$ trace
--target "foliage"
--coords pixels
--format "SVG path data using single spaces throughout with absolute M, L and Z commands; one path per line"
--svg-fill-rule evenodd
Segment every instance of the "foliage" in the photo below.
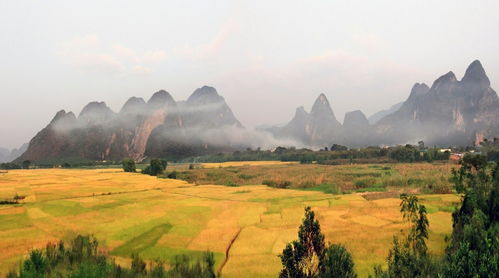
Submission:
M 462 194 L 461 206 L 453 214 L 453 231 L 447 251 L 447 263 L 445 269 L 445 276 L 450 277 L 491 277 L 499 272 L 499 244 L 498 240 L 499 234 L 499 164 L 488 163 L 485 156 L 477 155 L 466 155 L 462 160 L 460 169 L 453 172 L 453 180 L 457 192 Z
M 388 270 L 384 271 L 379 267 L 375 268 L 375 277 L 395 277 L 399 278 L 422 277 L 430 277 L 435 274 L 436 266 L 427 252 L 426 240 L 428 239 L 428 232 L 429 224 L 425 205 L 419 204 L 418 198 L 413 195 L 402 194 L 401 197 L 400 211 L 406 221 L 410 223 L 410 229 L 406 238 L 402 242 L 396 235 L 393 240 L 393 246 L 389 253 L 387 260 L 388 266 Z
M 22 168 L 25 169 L 29 169 L 31 164 L 31 161 L 29 160 L 24 160 L 22 163 Z
M 487 162 L 487 157 L 480 155 L 467 155 L 462 158 L 460 170 L 452 170 L 452 179 L 457 193 L 462 194 L 461 205 L 453 212 L 453 230 L 444 260 L 440 261 L 433 259 L 428 255 L 425 241 L 428 237 L 428 223 L 425 206 L 418 204 L 418 199 L 414 196 L 402 195 L 401 211 L 405 219 L 411 222 L 411 228 L 406 240 L 402 243 L 395 236 L 393 246 L 388 257 L 388 271 L 382 270 L 379 266 L 374 269 L 375 277 L 496 277 L 499 272 L 499 223 L 499 164 Z
M 167 161 L 160 159 L 153 159 L 150 161 L 150 165 L 149 165 L 143 170 L 142 171 L 143 174 L 147 174 L 153 176 L 157 176 L 163 173 L 164 171 L 167 167 Z
M 319 277 L 324 278 L 332 277 L 345 278 L 353 278 L 357 277 L 357 276 L 354 270 L 354 263 L 351 255 L 345 247 L 339 244 L 331 244 L 326 250 L 324 261 L 324 268 L 323 273 L 320 274 Z
M 124 172 L 136 172 L 136 165 L 134 160 L 130 158 L 129 158 L 122 160 L 122 165 Z
M 357 277 L 353 269 L 354 264 L 351 256 L 343 246 L 339 245 L 331 245 L 327 248 L 324 241 L 324 235 L 321 233 L 319 221 L 315 219 L 315 214 L 310 207 L 305 207 L 305 216 L 298 232 L 298 239 L 286 245 L 280 257 L 283 268 L 280 273 L 279 277 L 296 278 L 329 277 Z
M 178 161 L 191 163 L 210 162 L 245 161 L 268 161 L 272 160 L 281 161 L 296 161 L 305 164 L 315 162 L 322 164 L 341 164 L 364 163 L 414 162 L 420 162 L 425 161 L 430 162 L 440 160 L 448 160 L 450 156 L 450 152 L 440 152 L 440 148 L 420 149 L 411 145 L 388 147 L 389 148 L 373 147 L 369 147 L 358 149 L 349 149 L 344 146 L 333 144 L 329 150 L 326 148 L 319 151 L 315 151 L 304 148 L 302 149 L 279 147 L 273 150 L 255 150 L 237 151 L 230 153 L 221 153 L 196 157 L 186 158 Z
M 28 257 L 21 263 L 19 273 L 15 271 L 10 271 L 7 276 L 10 278 L 41 278 L 45 277 L 94 278 L 105 278 L 109 277 L 118 278 L 126 278 L 149 277 L 153 278 L 184 277 L 188 278 L 192 277 L 211 278 L 215 278 L 214 269 L 215 263 L 213 253 L 209 252 L 205 253 L 201 261 L 191 262 L 191 259 L 185 255 L 176 259 L 172 268 L 168 270 L 165 269 L 163 263 L 159 261 L 152 263 L 148 271 L 146 263 L 137 254 L 133 254 L 130 269 L 117 264 L 104 253 L 99 251 L 98 242 L 94 237 L 77 235 L 67 247 L 61 240 L 58 244 L 48 243 L 44 249 L 35 249 L 31 251 Z
M 15 163 L 0 163 L 0 169 L 7 170 L 21 169 L 21 166 Z

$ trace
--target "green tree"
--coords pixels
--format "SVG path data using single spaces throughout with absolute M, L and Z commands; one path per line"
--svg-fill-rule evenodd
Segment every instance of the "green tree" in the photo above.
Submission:
M 279 277 L 294 278 L 331 277 L 344 277 L 348 278 L 357 277 L 353 269 L 354 264 L 351 256 L 343 246 L 334 244 L 327 247 L 324 242 L 324 236 L 321 232 L 319 223 L 310 207 L 305 207 L 305 216 L 298 232 L 298 239 L 286 245 L 280 257 L 283 267 Z
M 322 263 L 325 255 L 325 249 L 324 236 L 320 230 L 320 224 L 315 218 L 315 214 L 310 207 L 306 207 L 303 222 L 299 228 L 298 236 L 298 240 L 288 243 L 280 256 L 283 267 L 279 277 L 298 278 L 304 277 L 305 278 L 316 277 L 323 271 L 323 267 Z
M 147 166 L 142 172 L 143 174 L 147 174 L 152 176 L 156 176 L 162 174 L 167 167 L 167 161 L 160 159 L 153 159 L 150 161 L 150 165 Z
M 122 165 L 124 172 L 136 172 L 136 165 L 134 160 L 130 158 L 129 158 L 122 160 Z
M 334 277 L 341 278 L 353 278 L 357 277 L 357 276 L 354 270 L 354 263 L 351 255 L 345 247 L 339 244 L 333 244 L 328 247 L 326 251 L 323 266 L 324 264 L 324 268 L 322 273 L 320 273 L 319 277 L 324 278 Z
M 401 196 L 400 210 L 404 219 L 410 223 L 410 229 L 405 240 L 401 241 L 397 236 L 394 236 L 392 249 L 390 251 L 387 259 L 388 271 L 383 271 L 380 266 L 374 268 L 375 277 L 390 277 L 401 278 L 424 277 L 430 277 L 434 276 L 437 267 L 427 252 L 426 240 L 428 237 L 428 231 L 429 223 L 427 217 L 427 212 L 425 206 L 421 204 L 416 196 L 403 194 Z
M 447 260 L 444 273 L 446 277 L 495 277 L 499 272 L 499 226 L 498 222 L 499 206 L 499 164 L 488 163 L 485 156 L 477 155 L 466 155 L 461 162 L 461 169 L 453 171 L 452 180 L 458 193 L 462 194 L 461 206 L 453 214 L 453 230 L 450 243 L 447 249 Z
M 22 163 L 22 168 L 25 169 L 29 169 L 31 164 L 31 161 L 29 160 L 24 160 Z

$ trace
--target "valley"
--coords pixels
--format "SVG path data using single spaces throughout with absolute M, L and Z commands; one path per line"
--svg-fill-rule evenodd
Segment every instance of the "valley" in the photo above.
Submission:
M 190 183 L 179 179 L 158 178 L 136 173 L 125 173 L 120 169 L 48 169 L 16 170 L 0 173 L 0 199 L 10 198 L 16 194 L 27 197 L 18 205 L 0 205 L 0 275 L 5 275 L 32 248 L 44 247 L 46 243 L 71 238 L 78 234 L 91 234 L 100 239 L 102 247 L 121 264 L 129 265 L 131 253 L 137 253 L 146 260 L 162 260 L 169 263 L 175 255 L 184 254 L 199 258 L 207 249 L 215 253 L 216 270 L 226 277 L 275 277 L 281 269 L 279 255 L 287 242 L 294 240 L 306 206 L 311 206 L 317 214 L 327 242 L 344 244 L 352 254 L 359 277 L 367 277 L 375 264 L 384 264 L 394 235 L 399 234 L 408 228 L 400 213 L 398 194 L 402 192 L 420 193 L 419 198 L 427 208 L 430 227 L 428 246 L 431 254 L 443 254 L 445 246 L 444 237 L 452 231 L 451 211 L 460 198 L 453 194 L 433 194 L 424 187 L 433 179 L 446 186 L 446 178 L 454 165 L 425 163 L 378 165 L 345 165 L 333 166 L 262 162 L 201 164 L 190 170 L 187 165 L 174 165 L 166 171 L 190 172 L 198 177 L 195 182 Z M 387 184 L 392 180 L 392 185 L 384 186 L 383 192 L 364 192 L 361 181 L 374 177 L 374 183 Z M 263 179 L 279 179 L 291 180 L 290 190 L 261 185 Z M 322 180 L 307 188 L 307 180 L 323 176 Z M 407 180 L 425 176 L 425 181 L 407 184 Z M 234 184 L 225 185 L 227 179 L 233 180 Z M 327 185 L 336 187 L 340 192 L 331 190 Z M 393 180 L 404 181 L 397 185 Z

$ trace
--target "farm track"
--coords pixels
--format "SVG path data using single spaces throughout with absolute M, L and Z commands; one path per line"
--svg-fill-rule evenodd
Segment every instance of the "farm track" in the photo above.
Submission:
M 243 228 L 240 228 L 231 241 L 226 249 L 225 254 L 225 258 L 221 265 L 220 266 L 218 270 L 217 275 L 219 277 L 221 277 L 221 273 L 224 267 L 228 261 L 229 257 L 229 253 L 231 248 L 233 244 L 237 239 L 241 232 Z

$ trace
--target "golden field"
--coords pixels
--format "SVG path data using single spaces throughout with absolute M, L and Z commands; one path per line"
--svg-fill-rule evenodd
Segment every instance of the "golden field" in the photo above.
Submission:
M 147 260 L 160 259 L 168 262 L 177 254 L 199 255 L 207 249 L 214 251 L 218 269 L 226 258 L 226 263 L 221 271 L 223 277 L 276 277 L 281 267 L 278 256 L 287 242 L 296 239 L 305 206 L 310 206 L 316 211 L 324 234 L 328 242 L 344 244 L 352 253 L 357 270 L 361 277 L 367 276 L 375 263 L 383 264 L 390 248 L 393 235 L 400 234 L 406 227 L 399 212 L 399 198 L 389 198 L 368 200 L 358 193 L 335 195 L 314 191 L 269 188 L 261 185 L 230 186 L 190 184 L 181 180 L 163 179 L 135 173 L 125 173 L 118 169 L 81 170 L 57 169 L 15 170 L 0 174 L 0 199 L 12 198 L 16 193 L 27 196 L 21 205 L 0 205 L 0 275 L 5 275 L 31 248 L 44 246 L 47 242 L 70 238 L 76 234 L 93 234 L 99 239 L 107 252 L 116 257 L 118 262 L 125 262 L 132 252 L 137 252 Z M 430 232 L 429 246 L 432 253 L 441 254 L 444 248 L 444 237 L 451 232 L 451 208 L 458 200 L 458 196 L 450 194 L 419 195 L 429 212 Z M 345 171 L 343 166 L 327 166 L 329 171 Z M 229 258 L 225 255 L 228 248 Z

